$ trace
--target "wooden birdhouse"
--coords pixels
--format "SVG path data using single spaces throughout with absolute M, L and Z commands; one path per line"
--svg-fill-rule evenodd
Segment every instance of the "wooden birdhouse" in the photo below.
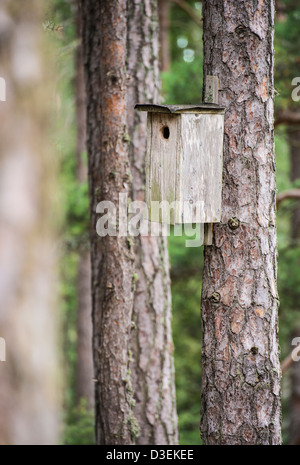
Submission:
M 137 104 L 135 109 L 148 112 L 147 137 L 146 178 L 146 200 L 148 208 L 148 218 L 152 221 L 172 224 L 179 223 L 208 223 L 219 222 L 221 217 L 222 163 L 223 155 L 224 108 L 214 104 L 204 104 L 197 105 L 165 105 Z

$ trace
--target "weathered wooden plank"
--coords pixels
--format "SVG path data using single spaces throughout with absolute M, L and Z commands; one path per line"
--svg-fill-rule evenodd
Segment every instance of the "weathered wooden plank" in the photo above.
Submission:
M 219 80 L 217 76 L 211 76 L 209 75 L 205 77 L 205 81 L 204 88 L 205 89 L 204 94 L 204 102 L 207 103 L 214 104 L 218 104 L 219 81 Z
M 217 76 L 206 75 L 204 78 L 204 103 L 218 104 L 219 100 L 219 80 Z M 213 224 L 206 224 L 204 228 L 204 245 L 212 245 L 213 241 Z
M 145 196 L 145 200 L 147 205 L 150 205 L 151 199 L 151 192 L 150 188 L 151 182 L 151 172 L 150 168 L 151 164 L 151 157 L 152 135 L 152 113 L 148 113 L 147 116 L 147 146 L 146 150 L 145 169 L 146 175 Z
M 180 128 L 180 115 L 167 115 L 163 113 L 152 113 L 151 120 L 151 142 L 150 149 L 151 153 L 148 157 L 149 161 L 149 178 L 148 193 L 147 197 L 150 202 L 150 215 L 151 221 L 163 222 L 164 223 L 173 224 L 178 221 L 179 217 L 178 210 L 169 210 L 169 205 L 173 203 L 178 197 L 178 173 L 177 169 L 179 153 L 177 148 L 179 139 L 178 132 Z
M 182 219 L 184 223 L 207 223 L 220 221 L 221 213 L 222 160 L 223 134 L 223 129 L 224 122 L 223 115 L 216 115 L 186 114 L 181 116 L 181 154 L 182 152 L 181 193 Z
M 204 239 L 203 241 L 204 245 L 212 245 L 213 241 L 213 223 L 205 223 L 204 226 Z

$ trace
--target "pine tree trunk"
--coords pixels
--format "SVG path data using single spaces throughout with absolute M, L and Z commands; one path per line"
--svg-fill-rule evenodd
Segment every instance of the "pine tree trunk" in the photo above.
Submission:
M 165 239 L 152 237 L 97 237 L 96 232 L 96 204 L 102 200 L 110 200 L 117 206 L 119 193 L 127 193 L 129 199 L 144 200 L 144 162 L 146 142 L 146 122 L 144 117 L 136 114 L 134 106 L 138 99 L 156 100 L 158 93 L 158 53 L 156 1 L 146 2 L 142 1 L 130 2 L 115 0 L 111 2 L 82 2 L 84 21 L 84 51 L 86 63 L 86 85 L 88 101 L 88 146 L 91 207 L 92 278 L 94 345 L 94 358 L 96 374 L 96 422 L 97 442 L 103 444 L 174 444 L 177 440 L 177 426 L 174 389 L 174 372 L 172 356 L 170 290 L 167 247 Z
M 110 201 L 117 207 L 120 193 L 130 194 L 130 166 L 128 144 L 126 133 L 127 116 L 126 103 L 126 40 L 127 24 L 125 0 L 104 1 L 96 2 L 89 0 L 82 3 L 84 36 L 83 44 L 86 63 L 87 115 L 87 143 L 88 147 L 91 224 L 92 296 L 93 326 L 93 346 L 95 365 L 96 391 L 96 438 L 98 444 L 131 444 L 136 436 L 131 381 L 129 369 L 129 345 L 131 328 L 133 301 L 133 289 L 134 255 L 131 244 L 127 237 L 113 236 L 98 237 L 96 231 L 96 205 L 103 200 Z
M 171 297 L 167 241 L 165 237 L 139 237 L 134 242 L 136 279 L 133 312 L 134 329 L 132 333 L 131 346 L 132 357 L 131 368 L 135 404 L 135 415 L 139 424 L 140 434 L 136 441 L 137 444 L 176 444 L 178 440 L 176 405 L 174 381 L 173 348 L 171 329 Z M 147 2 L 147 16 L 144 12 L 146 2 L 142 0 L 128 3 L 128 74 L 130 78 L 128 89 L 128 131 L 131 142 L 130 148 L 133 200 L 144 200 L 146 140 L 147 123 L 145 113 L 132 111 L 136 102 L 159 102 L 159 71 L 158 46 L 157 1 Z M 141 64 L 140 56 L 144 58 Z
M 6 102 L 0 102 L 0 293 L 0 337 L 6 340 L 6 361 L 0 363 L 0 445 L 52 445 L 58 443 L 59 423 L 59 381 L 57 345 L 57 301 L 55 275 L 57 257 L 55 253 L 54 206 L 52 200 L 55 196 L 55 154 L 48 152 L 52 144 L 48 138 L 48 131 L 50 115 L 49 102 L 53 99 L 48 80 L 52 77 L 49 71 L 49 51 L 42 46 L 42 20 L 41 3 L 36 0 L 26 1 L 13 0 L 0 3 L 0 74 L 6 81 L 7 91 Z M 47 68 L 44 59 L 47 55 Z
M 92 408 L 94 404 L 93 362 L 92 351 L 92 329 L 91 310 L 92 306 L 91 299 L 91 270 L 90 249 L 86 250 L 79 250 L 79 257 L 77 281 L 77 357 L 75 375 L 75 395 L 77 404 L 80 404 L 81 399 L 85 399 L 88 408 Z M 79 0 L 77 0 L 76 9 L 76 33 L 79 43 L 76 50 L 75 63 L 75 96 L 77 136 L 76 153 L 76 157 L 77 179 L 79 183 L 85 182 L 87 178 L 87 170 L 82 157 L 86 149 L 86 98 L 84 78 L 83 49 L 81 41 L 82 35 L 82 14 Z
M 273 27 L 274 6 L 272 1 L 236 2 L 225 0 L 206 0 L 203 4 L 204 36 L 204 75 L 217 75 L 220 80 L 219 104 L 226 107 L 225 121 L 222 222 L 214 227 L 214 245 L 205 247 L 205 259 L 202 296 L 202 410 L 201 431 L 204 444 L 279 444 L 281 440 L 280 373 L 277 334 L 277 320 L 278 300 L 276 282 L 275 168 L 273 129 Z

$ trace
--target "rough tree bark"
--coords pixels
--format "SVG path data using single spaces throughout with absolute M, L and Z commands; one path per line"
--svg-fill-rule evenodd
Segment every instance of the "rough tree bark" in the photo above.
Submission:
M 42 24 L 41 3 L 36 0 L 0 2 L 0 69 L 7 86 L 7 102 L 0 102 L 0 293 L 0 336 L 6 339 L 6 362 L 0 363 L 0 445 L 49 445 L 57 443 L 59 426 L 59 380 L 55 312 L 56 299 L 54 231 L 53 227 L 54 209 L 51 199 L 55 196 L 55 156 L 47 150 L 51 144 L 48 139 L 49 113 L 48 103 L 51 99 L 51 91 L 43 57 L 49 57 L 49 51 L 43 47 L 41 38 Z
M 203 2 L 204 39 L 204 75 L 217 75 L 220 80 L 219 104 L 226 106 L 224 146 L 223 195 L 223 210 L 221 223 L 214 226 L 214 241 L 212 246 L 205 247 L 205 259 L 202 296 L 202 408 L 201 431 L 204 444 L 277 444 L 281 443 L 280 369 L 278 352 L 277 327 L 278 299 L 276 285 L 275 170 L 273 129 L 273 28 L 274 6 L 272 1 L 234 2 L 227 0 L 207 0 Z
M 86 63 L 86 83 L 88 106 L 88 145 L 91 216 L 92 279 L 95 377 L 96 381 L 96 426 L 97 442 L 103 444 L 120 444 L 145 443 L 174 444 L 177 440 L 177 427 L 174 390 L 174 376 L 170 320 L 170 294 L 167 251 L 165 239 L 150 237 L 134 239 L 130 237 L 109 237 L 99 238 L 96 234 L 96 204 L 102 200 L 111 200 L 117 207 L 119 193 L 127 194 L 129 198 L 144 200 L 144 161 L 146 141 L 146 123 L 142 116 L 134 114 L 135 99 L 157 99 L 158 51 L 156 9 L 156 1 L 143 1 L 129 2 L 122 0 L 94 2 L 90 0 L 82 3 L 84 23 L 83 40 Z
M 96 2 L 89 0 L 82 3 L 83 21 L 83 42 L 86 65 L 87 113 L 87 145 L 88 149 L 91 229 L 92 295 L 93 329 L 93 346 L 95 365 L 96 393 L 96 443 L 107 444 L 132 444 L 136 435 L 136 422 L 133 412 L 133 399 L 131 381 L 129 370 L 129 345 L 132 320 L 134 257 L 131 243 L 127 237 L 113 236 L 98 237 L 96 231 L 96 205 L 104 199 L 118 205 L 119 193 L 130 194 L 130 167 L 127 132 L 126 83 L 126 46 L 127 34 L 126 1 L 122 0 Z
M 86 399 L 87 407 L 92 408 L 94 404 L 94 396 L 92 342 L 92 327 L 91 310 L 92 306 L 91 297 L 91 269 L 90 252 L 89 247 L 82 247 L 79 251 L 79 258 L 77 278 L 77 358 L 75 374 L 75 393 L 77 405 L 82 399 Z M 76 35 L 79 41 L 76 51 L 75 60 L 75 96 L 76 118 L 77 133 L 76 156 L 77 179 L 79 183 L 84 183 L 87 178 L 87 169 L 82 157 L 86 149 L 86 98 L 84 78 L 83 49 L 81 40 L 82 36 L 82 15 L 80 1 L 76 1 Z
M 136 444 L 176 444 L 178 440 L 173 357 L 173 347 L 171 331 L 171 297 L 167 237 L 138 236 L 134 243 L 136 279 L 132 320 L 136 329 L 132 331 L 131 344 L 132 359 L 131 368 L 134 396 L 136 403 L 134 411 L 139 424 L 140 434 Z M 157 2 L 153 1 L 138 0 L 134 2 L 128 2 L 128 71 L 129 78 L 127 98 L 128 116 L 127 115 L 128 132 L 131 141 L 129 149 L 132 179 L 132 196 L 134 200 L 144 200 L 145 184 L 145 166 L 147 125 L 145 112 L 133 112 L 134 105 L 139 102 L 159 103 L 159 76 Z

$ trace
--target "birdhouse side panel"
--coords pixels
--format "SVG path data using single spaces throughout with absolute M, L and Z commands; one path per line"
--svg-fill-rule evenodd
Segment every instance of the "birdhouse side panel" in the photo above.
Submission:
M 184 114 L 181 120 L 181 137 L 182 171 L 181 188 L 182 222 L 187 223 L 193 222 L 200 223 L 210 223 L 220 221 L 221 213 L 222 175 L 224 116 L 220 114 Z
M 146 172 L 147 177 L 146 186 L 146 197 L 151 220 L 165 223 L 174 224 L 177 220 L 179 213 L 178 205 L 174 204 L 175 208 L 169 208 L 178 197 L 178 182 L 179 178 L 178 173 L 178 147 L 180 124 L 180 115 L 172 115 L 161 113 L 148 113 L 148 142 Z
M 147 205 L 150 205 L 151 200 L 150 181 L 150 175 L 151 155 L 151 151 L 152 129 L 152 114 L 148 112 L 147 117 L 147 143 L 146 150 L 145 171 L 146 175 L 145 192 L 145 200 Z

